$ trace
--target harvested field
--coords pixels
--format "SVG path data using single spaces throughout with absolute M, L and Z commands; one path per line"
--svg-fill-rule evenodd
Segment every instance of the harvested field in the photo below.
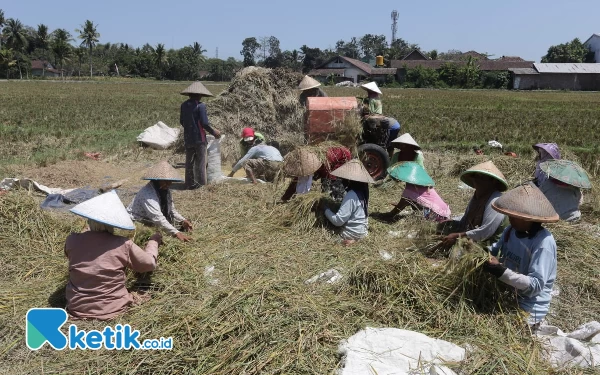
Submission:
M 194 222 L 193 242 L 184 244 L 168 237 L 159 251 L 159 267 L 144 284 L 151 289 L 152 298 L 109 324 L 130 323 L 145 338 L 174 337 L 173 351 L 55 351 L 47 347 L 35 352 L 26 349 L 24 317 L 29 307 L 63 307 L 67 268 L 63 250 L 65 236 L 84 227 L 84 221 L 72 215 L 39 211 L 40 196 L 17 190 L 0 196 L 0 374 L 116 374 L 332 374 L 339 368 L 338 344 L 366 326 L 406 328 L 473 348 L 466 361 L 454 369 L 466 374 L 592 374 L 600 372 L 576 370 L 554 372 L 540 359 L 541 348 L 517 322 L 514 302 L 502 295 L 503 305 L 486 299 L 472 281 L 488 277 L 479 270 L 477 256 L 452 268 L 444 259 L 427 259 L 417 250 L 431 242 L 434 225 L 411 215 L 391 225 L 371 219 L 369 237 L 350 249 L 335 243 L 332 233 L 317 220 L 301 226 L 290 225 L 288 206 L 272 204 L 286 185 L 214 185 L 195 191 L 173 191 L 178 210 Z M 36 160 L 46 154 L 26 153 L 20 148 L 0 149 L 4 162 L 0 171 L 14 176 L 35 178 L 45 185 L 66 187 L 97 186 L 106 180 L 130 178 L 124 188 L 141 186 L 141 168 L 164 157 L 174 163 L 183 161 L 182 155 L 139 149 L 130 138 L 152 123 L 128 122 L 139 114 L 140 107 L 100 102 L 98 113 L 109 114 L 128 131 L 109 127 L 109 121 L 98 122 L 98 129 L 83 129 L 83 133 L 96 132 L 110 135 L 105 143 L 72 136 L 50 120 L 46 126 L 56 128 L 46 136 L 59 140 L 70 139 L 55 150 L 68 160 L 46 166 Z M 600 195 L 595 189 L 584 195 L 584 222 L 574 225 L 558 224 L 548 225 L 558 242 L 558 282 L 561 294 L 553 300 L 549 321 L 568 331 L 600 315 L 600 261 L 596 254 L 600 239 L 594 230 L 600 222 Z M 464 210 L 472 192 L 459 188 L 458 173 L 483 159 L 466 153 L 425 148 L 425 166 L 436 182 L 436 189 L 457 215 Z M 175 120 L 180 97 L 171 85 L 143 85 L 135 88 L 124 85 L 121 98 L 163 109 L 143 121 L 165 120 L 167 114 Z M 29 150 L 44 130 L 19 140 L 18 111 L 10 106 L 0 108 L 1 145 L 20 142 Z M 512 185 L 527 179 L 535 167 L 530 153 L 515 160 L 496 154 L 492 157 Z M 389 183 L 371 190 L 370 212 L 386 211 L 400 198 L 399 186 Z M 305 284 L 306 280 L 333 267 L 344 276 L 338 284 Z M 468 92 L 397 90 L 417 101 L 429 95 L 472 95 Z M 86 160 L 73 150 L 94 145 L 104 153 L 104 161 Z M 144 245 L 152 231 L 140 226 L 133 235 L 137 244 Z M 434 142 L 432 130 L 414 127 L 415 139 Z M 57 84 L 63 103 L 76 103 L 61 84 Z M 101 329 L 106 323 L 78 322 L 80 329 Z M 525 93 L 496 93 L 505 101 Z M 45 91 L 44 83 L 10 83 L 14 87 L 38 84 Z M 567 153 L 579 150 L 575 142 L 566 146 Z M 85 106 L 76 108 L 79 118 L 85 118 Z M 582 119 L 592 129 L 596 117 Z M 580 94 L 561 93 L 568 101 Z M 128 275 L 131 287 L 136 283 L 136 274 Z M 9 97 L 0 84 L 0 98 Z M 587 142 L 586 137 L 574 134 L 578 141 Z M 383 253 L 393 256 L 388 261 L 381 257 Z M 36 120 L 20 126 L 34 127 Z M 460 100 L 453 100 L 454 105 L 465 106 Z M 413 132 L 412 122 L 405 125 Z M 531 142 L 524 136 L 522 144 Z

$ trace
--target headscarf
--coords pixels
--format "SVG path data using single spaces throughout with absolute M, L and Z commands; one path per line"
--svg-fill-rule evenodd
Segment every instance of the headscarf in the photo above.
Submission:
M 345 147 L 329 147 L 326 152 L 326 158 L 327 162 L 315 173 L 316 178 L 327 178 L 333 180 L 337 179 L 337 177 L 330 175 L 330 172 L 340 167 L 348 161 L 352 160 L 352 156 L 350 150 Z
M 90 229 L 90 231 L 99 232 L 107 232 L 113 234 L 114 232 L 114 227 L 91 219 L 88 219 L 88 225 Z
M 170 191 L 167 189 L 160 189 L 160 181 L 154 180 L 152 182 L 155 189 L 159 198 L 159 203 L 161 212 L 165 217 L 169 223 L 173 223 L 174 217 L 169 204 L 169 199 L 168 199 Z
M 365 216 L 368 217 L 368 210 L 369 192 L 369 188 L 368 183 L 347 180 L 347 191 L 354 191 L 358 198 L 365 213 Z
M 534 175 L 537 180 L 538 187 L 547 177 L 541 169 L 540 164 L 546 161 L 556 159 L 556 160 L 561 159 L 560 149 L 556 143 L 540 143 L 535 145 L 534 145 L 540 156 L 539 160 L 537 162 L 536 166 L 535 175 Z

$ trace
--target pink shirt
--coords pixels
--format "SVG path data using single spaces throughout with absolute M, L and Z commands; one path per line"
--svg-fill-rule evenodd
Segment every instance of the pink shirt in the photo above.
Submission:
M 109 320 L 123 312 L 134 300 L 126 288 L 126 267 L 138 272 L 147 272 L 155 270 L 159 244 L 151 239 L 144 250 L 125 237 L 118 236 L 105 232 L 95 232 L 89 231 L 78 234 L 72 234 L 67 237 L 65 245 L 65 253 L 69 261 L 69 280 L 66 287 L 67 311 L 76 318 L 90 318 L 102 320 Z
M 430 209 L 441 217 L 449 218 L 451 214 L 450 209 L 447 203 L 443 201 L 434 188 L 425 187 L 406 183 L 405 189 L 402 196 L 408 200 L 415 202 L 424 207 Z

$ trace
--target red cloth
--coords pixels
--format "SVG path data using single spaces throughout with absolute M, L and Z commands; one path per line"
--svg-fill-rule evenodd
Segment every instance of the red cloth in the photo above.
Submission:
M 327 162 L 314 174 L 319 178 L 326 178 L 334 180 L 337 178 L 331 175 L 330 172 L 340 167 L 344 164 L 352 159 L 351 153 L 349 149 L 345 147 L 331 147 L 327 150 L 326 155 Z

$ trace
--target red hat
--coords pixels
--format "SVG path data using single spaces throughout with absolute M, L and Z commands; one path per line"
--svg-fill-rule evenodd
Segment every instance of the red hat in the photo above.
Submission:
M 251 128 L 247 127 L 242 130 L 242 132 L 241 137 L 245 139 L 246 138 L 252 137 L 252 139 L 255 135 L 254 130 Z

